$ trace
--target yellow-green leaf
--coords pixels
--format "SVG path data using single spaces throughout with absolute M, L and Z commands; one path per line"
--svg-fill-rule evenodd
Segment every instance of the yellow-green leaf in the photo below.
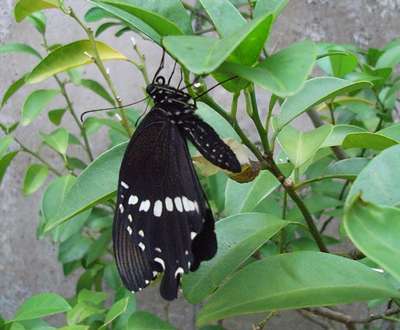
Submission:
M 59 6 L 59 1 L 57 0 L 19 0 L 16 4 L 15 6 L 14 13 L 16 21 L 19 22 L 23 20 L 26 17 L 30 15 L 35 12 L 45 9 L 58 8 Z

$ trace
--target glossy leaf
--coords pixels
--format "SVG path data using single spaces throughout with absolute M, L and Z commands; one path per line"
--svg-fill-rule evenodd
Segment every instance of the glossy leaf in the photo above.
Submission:
M 26 17 L 38 11 L 45 9 L 58 8 L 59 4 L 58 0 L 34 0 L 36 1 L 28 0 L 19 0 L 16 4 L 15 6 L 14 13 L 16 21 L 19 22 L 23 20 Z
M 76 260 L 83 258 L 88 251 L 92 243 L 92 242 L 89 238 L 82 236 L 79 232 L 66 240 L 59 245 L 59 249 L 58 258 L 61 263 L 69 263 Z
M 12 83 L 5 92 L 2 99 L 0 108 L 3 107 L 14 94 L 25 85 L 25 81 L 26 75 L 25 75 L 20 78 Z
M 128 2 L 120 0 L 101 0 L 101 4 L 108 4 L 132 15 L 135 16 L 147 24 L 161 36 L 172 35 L 190 34 L 192 31 L 190 23 L 190 19 L 181 2 L 177 0 L 168 0 L 162 1 L 149 0 L 145 1 L 141 0 L 132 0 Z M 98 4 L 99 0 L 92 1 Z
M 342 144 L 343 148 L 362 148 L 378 150 L 383 150 L 388 148 L 399 143 L 399 142 L 388 137 L 379 134 L 368 132 L 363 132 L 359 133 L 351 133 L 346 136 Z
M 156 43 L 161 44 L 161 36 L 150 26 L 137 17 L 124 10 L 106 3 L 100 2 L 102 1 L 92 0 L 93 3 L 98 7 L 111 15 L 116 17 L 122 21 L 131 29 L 135 31 L 137 30 L 140 31 Z
M 100 329 L 107 326 L 108 325 L 112 322 L 119 316 L 125 312 L 128 306 L 129 300 L 128 296 L 114 303 L 109 310 L 106 315 L 105 319 L 104 324 Z
M 55 220 L 60 206 L 63 202 L 66 194 L 77 179 L 71 175 L 67 176 L 56 178 L 47 188 L 43 195 L 41 205 L 41 211 L 43 219 L 42 225 L 38 229 L 39 236 L 43 235 L 45 227 L 53 227 L 53 223 Z M 61 225 L 55 228 L 52 233 L 53 239 L 56 242 L 62 242 L 80 231 L 80 230 L 84 225 L 91 211 L 86 211 L 74 217 L 68 222 Z
M 46 57 L 35 67 L 27 78 L 27 83 L 38 83 L 58 73 L 66 71 L 87 64 L 93 63 L 94 52 L 92 43 L 88 40 L 80 40 L 57 48 Z M 119 52 L 102 42 L 96 40 L 96 47 L 102 61 L 111 60 L 126 60 L 126 57 Z
M 368 202 L 364 202 L 360 196 L 356 196 L 346 210 L 344 218 L 344 227 L 349 237 L 352 241 L 363 254 L 375 262 L 392 275 L 398 280 L 400 280 L 400 266 L 398 262 L 400 255 L 400 242 L 397 235 L 400 231 L 400 210 L 397 208 L 379 206 Z
M 186 299 L 193 304 L 201 302 L 205 298 L 212 292 L 232 273 L 261 246 L 289 223 L 287 221 L 283 221 L 273 216 L 260 213 L 242 213 L 224 219 L 217 222 L 216 227 L 217 236 L 219 244 L 217 254 L 212 260 L 202 263 L 199 269 L 195 272 L 183 277 L 183 289 Z
M 259 204 L 275 190 L 279 185 L 278 181 L 270 172 L 265 170 L 266 171 L 261 171 L 254 181 L 246 183 L 239 183 L 232 180 L 228 180 L 225 190 L 225 204 L 224 215 L 231 215 L 243 212 L 249 212 L 254 210 L 258 204 Z
M 8 151 L 9 146 L 14 142 L 13 136 L 7 135 L 6 136 L 0 137 L 0 158 L 2 158 Z
M 80 82 L 81 85 L 87 88 L 101 97 L 107 101 L 112 105 L 114 105 L 115 104 L 114 100 L 104 87 L 101 84 L 94 80 L 88 79 L 82 79 Z
M 308 41 L 304 41 L 290 46 L 269 57 L 255 67 L 248 67 L 234 63 L 225 63 L 220 69 L 232 75 L 237 75 L 254 83 L 259 86 L 264 88 L 279 96 L 284 97 L 293 94 L 299 90 L 304 83 L 313 68 L 316 57 L 316 49 L 313 42 Z
M 333 124 L 331 133 L 329 135 L 322 145 L 322 147 L 342 146 L 343 142 L 347 135 L 352 134 L 350 133 L 366 132 L 366 129 L 357 126 L 351 125 L 341 124 L 337 124 L 339 125 L 334 125 Z
M 229 0 L 200 0 L 201 4 L 211 19 L 217 31 L 222 38 L 227 37 L 241 28 L 246 25 L 246 21 L 240 13 L 235 7 Z
M 107 230 L 102 233 L 91 246 L 87 253 L 86 261 L 87 265 L 91 264 L 104 254 L 106 251 L 107 253 L 107 248 L 110 244 L 111 239 L 112 235 L 111 230 Z
M 28 20 L 32 23 L 38 32 L 44 35 L 46 31 L 46 17 L 41 11 L 33 13 L 29 16 L 28 15 Z
M 66 109 L 55 109 L 48 112 L 48 117 L 49 119 L 53 124 L 59 126 L 61 122 L 64 115 L 66 111 Z
M 112 15 L 109 15 L 109 13 L 102 9 L 98 7 L 92 7 L 85 13 L 84 18 L 87 23 L 97 22 L 102 19 L 112 17 Z
M 23 106 L 21 118 L 21 125 L 25 126 L 29 125 L 32 121 L 38 117 L 39 115 L 47 106 L 54 98 L 55 96 L 59 94 L 59 91 L 54 89 L 40 89 L 42 90 L 37 90 L 31 93 L 27 98 Z
M 26 44 L 20 43 L 6 43 L 1 45 L 0 46 L 0 54 L 11 53 L 24 53 L 32 55 L 40 59 L 42 58 L 42 57 L 39 52 L 30 46 Z
M 392 125 L 378 131 L 377 133 L 384 136 L 388 137 L 399 142 L 400 142 L 400 124 L 392 124 Z
M 388 67 L 392 68 L 399 64 L 400 62 L 400 44 L 399 46 L 387 49 L 379 58 L 376 65 L 376 68 L 384 68 Z
M 329 77 L 320 77 L 308 80 L 299 92 L 287 98 L 282 105 L 280 113 L 278 116 L 278 123 L 277 128 L 280 130 L 294 119 L 314 106 L 339 95 L 341 95 L 361 89 L 370 87 L 372 85 L 368 82 L 364 81 L 353 82 L 337 78 Z
M 350 180 L 355 179 L 360 172 L 366 167 L 369 162 L 367 158 L 356 157 L 354 158 L 346 159 L 334 162 L 328 166 L 323 176 L 329 176 L 337 178 L 349 179 Z
M 143 311 L 136 312 L 130 317 L 128 325 L 128 329 L 147 330 L 176 330 L 170 324 L 160 319 L 156 316 L 147 312 Z
M 7 169 L 14 158 L 17 155 L 18 151 L 16 151 L 8 153 L 0 158 L 0 184 L 1 184 Z
M 361 172 L 353 184 L 347 198 L 346 202 L 347 206 L 357 194 L 361 193 L 364 200 L 377 204 L 389 206 L 396 206 L 400 204 L 400 178 L 398 174 L 398 169 L 400 165 L 400 147 L 398 144 L 383 151 L 373 159 L 369 163 Z
M 163 44 L 171 55 L 175 57 L 188 69 L 192 72 L 198 74 L 210 73 L 216 69 L 237 49 L 243 44 L 247 44 L 246 49 L 249 54 L 253 54 L 255 49 L 261 49 L 269 32 L 272 23 L 273 15 L 267 15 L 248 23 L 242 28 L 235 33 L 227 37 L 220 39 L 208 37 L 196 36 L 168 36 L 163 39 Z M 234 60 L 248 65 L 247 61 L 253 61 L 253 56 L 251 55 L 247 58 L 243 52 L 241 52 L 241 57 Z
M 399 297 L 400 295 L 394 286 L 380 274 L 356 261 L 330 254 L 308 251 L 283 254 L 269 257 L 263 260 L 252 263 L 236 274 L 210 298 L 198 316 L 197 325 L 202 325 L 208 322 L 238 315 L 280 310 L 304 308 L 316 306 L 327 306 L 381 298 Z
M 123 143 L 106 151 L 93 161 L 80 175 L 75 183 L 68 192 L 65 197 L 64 201 L 60 207 L 59 212 L 51 226 L 46 227 L 46 231 L 50 230 L 59 224 L 82 212 L 95 205 L 101 201 L 113 195 L 116 189 L 120 164 L 127 145 L 127 143 Z
M 65 156 L 67 151 L 69 139 L 69 135 L 68 131 L 64 128 L 60 128 L 49 134 L 47 134 L 41 133 L 41 136 L 44 142 L 51 148 L 60 154 L 64 156 Z
M 277 138 L 282 148 L 285 152 L 288 157 L 295 167 L 299 167 L 312 158 L 322 145 L 331 132 L 332 128 L 330 125 L 325 125 L 318 128 L 308 132 L 301 132 L 290 126 L 286 126 L 279 134 Z
M 14 321 L 19 321 L 35 319 L 56 314 L 65 312 L 71 309 L 71 307 L 64 298 L 54 293 L 43 293 L 36 295 L 29 298 L 19 307 L 15 314 Z
M 256 3 L 253 14 L 255 18 L 271 12 L 275 14 L 274 15 L 276 18 L 283 10 L 286 6 L 288 4 L 289 0 L 258 0 Z
M 28 195 L 33 193 L 39 189 L 44 183 L 48 175 L 48 167 L 44 165 L 40 164 L 33 164 L 28 167 L 28 168 L 26 172 L 23 186 L 23 190 L 24 194 Z

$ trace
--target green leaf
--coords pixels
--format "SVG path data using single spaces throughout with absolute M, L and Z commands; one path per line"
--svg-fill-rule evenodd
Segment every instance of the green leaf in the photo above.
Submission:
M 14 142 L 13 136 L 7 135 L 6 136 L 0 137 L 0 158 L 2 158 L 8 151 L 9 146 Z
M 379 206 L 362 200 L 360 196 L 356 196 L 345 210 L 344 223 L 344 227 L 349 237 L 359 250 L 370 259 L 375 262 L 392 275 L 398 280 L 400 280 L 400 266 L 398 262 L 400 255 L 400 243 L 398 237 L 400 230 L 400 210 L 396 208 Z
M 282 129 L 282 128 L 294 119 L 314 106 L 339 95 L 341 95 L 361 89 L 370 87 L 371 85 L 369 82 L 365 81 L 352 82 L 337 78 L 329 77 L 321 77 L 308 80 L 300 91 L 294 95 L 287 98 L 282 105 L 280 113 L 278 116 L 278 130 Z
M 116 0 L 100 0 L 102 1 L 93 0 L 92 2 L 98 5 L 101 4 L 108 4 L 138 18 L 155 30 L 160 36 L 173 35 L 191 34 L 192 32 L 190 21 L 190 18 L 180 1 L 176 0 L 166 0 L 162 1 L 150 0 L 145 1 L 141 0 L 132 0 L 128 1 Z
M 267 13 L 274 13 L 275 18 L 280 15 L 280 14 L 286 6 L 288 4 L 289 0 L 258 0 L 256 3 L 253 14 L 255 18 L 263 15 Z
M 48 117 L 51 122 L 55 125 L 59 126 L 61 122 L 64 115 L 66 111 L 65 107 L 64 109 L 55 109 L 48 112 Z
M 277 137 L 279 143 L 294 166 L 298 168 L 305 163 L 315 155 L 331 132 L 333 126 L 325 125 L 308 132 L 301 132 L 290 126 L 287 126 L 281 131 Z
M 43 219 L 42 225 L 38 229 L 38 235 L 42 236 L 44 232 L 43 232 L 46 226 L 51 226 L 55 220 L 59 210 L 60 205 L 62 205 L 66 194 L 77 179 L 71 175 L 57 178 L 49 184 L 43 195 L 41 205 L 41 211 Z M 54 242 L 62 242 L 80 231 L 80 230 L 84 225 L 91 211 L 86 211 L 74 217 L 67 222 L 55 228 L 52 233 Z
M 100 235 L 92 245 L 89 250 L 87 254 L 86 260 L 86 264 L 89 265 L 95 261 L 100 257 L 106 252 L 107 252 L 107 248 L 110 244 L 111 239 L 112 235 L 111 230 L 107 230 Z
M 0 158 L 0 184 L 1 184 L 7 169 L 14 158 L 17 155 L 18 151 L 13 151 L 15 152 L 11 152 L 5 155 Z
M 83 258 L 88 251 L 92 243 L 92 242 L 89 238 L 81 236 L 81 234 L 77 233 L 65 241 L 60 244 L 59 247 L 58 260 L 63 263 L 68 263 Z
M 102 9 L 98 7 L 92 7 L 85 13 L 84 17 L 85 21 L 89 23 L 96 22 L 102 19 L 112 17 L 112 15 L 109 15 L 109 13 Z
M 42 90 L 37 90 L 31 93 L 27 98 L 23 106 L 21 118 L 21 125 L 25 126 L 29 125 L 32 121 L 38 117 L 39 115 L 53 99 L 57 95 L 59 94 L 59 91 L 54 89 L 40 89 Z
M 1 106 L 0 108 L 4 106 L 11 97 L 21 88 L 25 85 L 25 80 L 27 75 L 23 75 L 22 77 L 12 83 L 5 92 L 3 96 L 3 98 L 1 102 Z
M 127 146 L 127 142 L 116 146 L 106 151 L 93 161 L 80 175 L 75 183 L 68 192 L 65 197 L 64 201 L 60 207 L 59 212 L 53 223 L 46 227 L 44 231 L 48 231 L 56 226 L 102 201 L 113 195 L 117 187 L 119 169 L 123 155 Z
M 355 157 L 357 158 L 346 159 L 334 162 L 328 166 L 323 176 L 329 176 L 337 178 L 341 178 L 345 179 L 354 180 L 361 171 L 366 167 L 369 162 L 369 160 L 365 158 L 359 158 Z
M 0 54 L 11 53 L 16 53 L 14 52 L 20 53 L 24 53 L 32 55 L 40 59 L 42 58 L 42 57 L 39 52 L 30 46 L 22 43 L 6 43 L 1 45 L 0 46 Z
M 392 125 L 381 130 L 376 133 L 382 135 L 383 135 L 399 142 L 400 142 L 400 124 L 392 124 Z
M 105 311 L 103 309 L 92 304 L 87 302 L 78 302 L 67 314 L 67 320 L 68 324 L 75 324 L 80 323 L 87 319 L 96 315 L 101 314 Z
M 59 128 L 52 132 L 53 133 L 47 134 L 41 133 L 41 136 L 44 142 L 51 148 L 62 155 L 65 156 L 67 151 L 69 139 L 69 132 L 64 128 Z
M 31 297 L 26 300 L 17 310 L 13 321 L 19 321 L 35 319 L 56 314 L 65 312 L 71 309 L 71 307 L 64 298 L 54 293 L 42 293 Z
M 93 46 L 90 40 L 80 40 L 57 48 L 46 57 L 35 67 L 27 78 L 27 83 L 38 83 L 58 73 L 62 72 L 84 65 L 92 63 L 94 55 Z M 126 60 L 126 57 L 119 52 L 102 42 L 96 40 L 96 47 L 102 61 L 111 60 Z
M 29 16 L 28 17 L 29 21 L 32 23 L 38 32 L 44 35 L 46 31 L 46 17 L 41 11 L 33 13 Z
M 387 49 L 379 58 L 376 65 L 376 68 L 387 68 L 385 67 L 393 68 L 400 63 L 400 44 L 399 46 Z
M 246 25 L 246 21 L 240 13 L 235 7 L 229 0 L 200 0 L 201 4 L 211 19 L 218 33 L 222 38 L 227 37 Z
M 287 225 L 288 221 L 283 221 L 273 216 L 260 213 L 243 213 L 223 219 L 217 222 L 216 227 L 216 231 L 218 239 L 218 249 L 217 254 L 212 260 L 202 263 L 197 271 L 188 275 L 184 275 L 182 284 L 185 297 L 190 303 L 195 304 L 200 302 L 216 289 L 222 282 L 242 264 L 259 248 L 274 235 Z
M 129 301 L 129 297 L 126 297 L 114 303 L 107 313 L 104 322 L 104 324 L 100 329 L 107 327 L 107 325 L 111 324 L 116 318 L 125 312 L 128 306 Z
M 248 212 L 252 211 L 279 186 L 279 182 L 269 171 L 263 170 L 252 182 L 244 183 L 239 183 L 233 180 L 229 179 L 225 189 L 225 205 L 224 214 L 231 215 L 243 212 Z
M 88 79 L 82 79 L 80 82 L 81 85 L 87 88 L 101 97 L 107 101 L 112 105 L 116 104 L 115 103 L 114 100 L 107 91 L 101 84 L 94 80 Z
M 332 130 L 330 134 L 327 138 L 322 145 L 322 147 L 342 146 L 343 142 L 347 135 L 352 134 L 350 133 L 366 132 L 366 129 L 357 126 L 341 124 L 337 124 L 339 125 L 334 125 L 332 126 Z
M 373 159 L 370 162 L 361 172 L 358 176 L 351 188 L 346 201 L 346 205 L 349 205 L 354 197 L 361 192 L 363 200 L 378 204 L 389 206 L 397 206 L 400 202 L 400 178 L 398 174 L 398 169 L 400 165 L 400 146 L 396 145 L 383 151 Z
M 226 63 L 222 65 L 221 70 L 232 75 L 237 75 L 254 83 L 264 88 L 281 97 L 291 95 L 298 91 L 302 86 L 313 68 L 316 57 L 316 49 L 313 42 L 308 41 L 304 41 L 293 45 L 269 57 L 255 67 L 250 67 L 234 63 Z
M 150 26 L 144 22 L 140 19 L 126 11 L 119 8 L 96 0 L 91 1 L 99 7 L 99 8 L 123 21 L 126 25 L 134 31 L 140 31 L 156 43 L 161 44 L 161 36 Z
M 253 62 L 253 54 L 258 52 L 262 47 L 269 33 L 270 28 L 272 24 L 273 16 L 268 15 L 247 23 L 244 27 L 228 37 L 220 39 L 200 36 L 168 36 L 163 39 L 163 44 L 170 54 L 176 58 L 188 69 L 192 72 L 198 74 L 204 74 L 212 72 L 216 69 L 236 50 L 244 44 L 246 44 L 246 48 L 241 48 L 240 59 L 235 52 L 236 57 L 229 60 L 245 64 L 251 64 L 246 61 Z
M 356 261 L 330 254 L 307 251 L 272 256 L 249 265 L 235 275 L 211 297 L 198 316 L 197 325 L 202 325 L 210 321 L 221 319 L 238 315 L 271 311 L 343 304 L 380 298 L 387 298 L 400 296 L 396 289 L 380 274 Z
M 346 149 L 349 148 L 362 148 L 378 150 L 383 150 L 388 148 L 399 143 L 398 141 L 392 139 L 379 134 L 368 132 L 362 132 L 358 133 L 351 133 L 346 136 L 341 146 Z
M 28 195 L 33 193 L 39 189 L 44 183 L 48 175 L 48 168 L 46 165 L 38 164 L 32 164 L 27 170 L 25 176 L 23 187 L 23 191 L 25 195 Z
M 143 330 L 176 330 L 170 324 L 160 319 L 156 316 L 147 312 L 143 311 L 136 312 L 130 317 L 128 325 L 128 329 Z
M 118 22 L 107 22 L 102 24 L 96 29 L 95 36 L 97 38 L 104 32 L 110 28 L 115 26 L 119 26 L 122 25 Z
M 24 18 L 38 11 L 46 9 L 57 8 L 59 7 L 59 3 L 58 0 L 36 0 L 34 1 L 30 0 L 20 0 L 16 3 L 14 11 L 15 18 L 17 22 L 21 22 Z
M 81 325 L 69 325 L 71 326 L 67 326 L 57 329 L 60 330 L 89 330 L 89 326 Z
M 103 292 L 93 291 L 85 289 L 84 289 L 79 292 L 78 298 L 78 302 L 88 302 L 95 305 L 99 305 L 107 299 L 107 293 Z

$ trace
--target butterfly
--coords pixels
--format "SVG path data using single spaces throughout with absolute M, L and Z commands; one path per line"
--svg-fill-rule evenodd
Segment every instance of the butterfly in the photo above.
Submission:
M 125 287 L 132 292 L 140 291 L 163 273 L 160 288 L 160 295 L 167 300 L 176 299 L 181 276 L 198 268 L 201 262 L 213 258 L 217 251 L 217 243 L 213 213 L 195 171 L 189 151 L 187 141 L 191 142 L 207 160 L 223 169 L 233 172 L 241 172 L 241 167 L 239 161 L 229 146 L 223 142 L 213 128 L 195 114 L 196 102 L 189 94 L 180 89 L 171 86 L 159 72 L 159 68 L 153 80 L 146 88 L 147 94 L 152 98 L 154 105 L 138 126 L 127 147 L 120 168 L 117 192 L 117 202 L 113 225 L 113 248 L 118 271 Z

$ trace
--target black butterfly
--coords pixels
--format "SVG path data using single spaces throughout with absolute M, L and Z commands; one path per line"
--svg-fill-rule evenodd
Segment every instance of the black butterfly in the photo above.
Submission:
M 141 122 L 130 141 L 125 153 L 120 169 L 116 211 L 113 226 L 113 241 L 115 258 L 119 273 L 126 288 L 134 292 L 140 291 L 151 283 L 160 273 L 164 273 L 160 288 L 161 297 L 170 301 L 176 298 L 181 275 L 197 269 L 201 261 L 210 259 L 216 254 L 217 246 L 213 215 L 192 163 L 186 140 L 190 141 L 208 161 L 231 172 L 240 172 L 241 168 L 240 164 L 230 147 L 223 142 L 212 128 L 195 114 L 196 104 L 189 94 L 170 86 L 163 76 L 158 76 L 159 68 L 152 83 L 145 89 L 154 102 L 154 106 Z

